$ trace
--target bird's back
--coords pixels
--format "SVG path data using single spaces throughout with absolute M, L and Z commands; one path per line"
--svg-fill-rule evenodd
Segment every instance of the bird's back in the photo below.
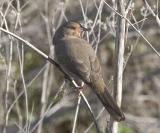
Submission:
M 91 70 L 90 62 L 90 58 L 96 58 L 96 55 L 93 49 L 89 43 L 88 45 L 88 42 L 80 38 L 76 37 L 65 37 L 56 42 L 55 47 L 55 54 L 56 60 L 57 60 L 59 64 L 63 64 L 62 68 L 65 68 L 63 69 L 69 71 L 72 73 L 77 74 L 81 78 L 87 82 L 91 81 L 90 80 L 89 78 Z

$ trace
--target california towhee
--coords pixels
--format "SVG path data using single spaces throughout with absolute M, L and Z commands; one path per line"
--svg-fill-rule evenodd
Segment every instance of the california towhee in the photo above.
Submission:
M 53 39 L 53 43 L 55 46 L 55 56 L 56 60 L 64 71 L 68 74 L 78 83 L 86 83 L 93 90 L 112 117 L 114 120 L 119 121 L 124 120 L 125 118 L 124 114 L 113 99 L 111 95 L 110 95 L 106 86 L 103 79 L 101 71 L 101 67 L 95 52 L 89 43 L 83 39 L 82 40 L 81 34 L 82 32 L 88 30 L 79 23 L 75 22 L 69 22 L 63 25 L 57 30 Z

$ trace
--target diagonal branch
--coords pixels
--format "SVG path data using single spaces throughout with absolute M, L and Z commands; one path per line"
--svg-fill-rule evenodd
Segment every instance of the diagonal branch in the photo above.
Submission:
M 149 45 L 149 46 L 160 58 L 160 54 L 154 47 L 146 38 L 134 25 L 135 24 L 132 24 L 130 20 L 125 17 L 127 16 L 124 16 L 120 13 L 118 12 L 113 8 L 105 1 L 104 2 L 105 4 L 119 16 L 127 21 L 127 23 L 129 23 L 138 34 L 143 38 L 147 45 Z
M 0 26 L 0 30 L 8 34 L 21 41 L 26 45 L 28 46 L 39 54 L 47 60 L 52 64 L 56 66 L 65 76 L 65 78 L 66 78 L 70 81 L 71 81 L 74 86 L 77 87 L 79 86 L 75 83 L 75 81 L 70 77 L 71 76 L 67 74 L 61 67 L 61 66 L 50 57 L 41 51 L 33 45 L 27 41 L 15 34 L 9 31 L 4 29 L 1 27 Z M 90 106 L 90 105 L 84 95 L 82 91 L 80 91 L 80 95 L 85 103 L 91 115 L 95 125 L 97 133 L 100 133 L 100 130 L 95 117 L 93 112 Z

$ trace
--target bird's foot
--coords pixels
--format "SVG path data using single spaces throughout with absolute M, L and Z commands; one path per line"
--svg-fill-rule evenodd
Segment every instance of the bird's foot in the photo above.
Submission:
M 80 92 L 83 88 L 84 90 L 84 82 L 82 82 L 81 85 L 76 87 Z

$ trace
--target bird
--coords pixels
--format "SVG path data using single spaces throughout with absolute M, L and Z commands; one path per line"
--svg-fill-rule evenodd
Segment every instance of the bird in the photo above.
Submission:
M 112 119 L 119 122 L 125 120 L 125 116 L 124 114 L 113 98 L 109 92 L 105 83 L 103 79 L 102 74 L 101 67 L 97 56 L 94 50 L 90 44 L 82 37 L 82 33 L 89 30 L 89 29 L 84 27 L 83 25 L 78 22 L 74 21 L 69 21 L 62 25 L 57 29 L 53 38 L 53 39 L 55 58 L 56 61 L 65 72 L 73 78 L 76 83 L 80 86 L 84 86 L 82 85 L 85 84 L 90 87 L 97 96 L 105 108 L 109 113 L 111 115 Z

